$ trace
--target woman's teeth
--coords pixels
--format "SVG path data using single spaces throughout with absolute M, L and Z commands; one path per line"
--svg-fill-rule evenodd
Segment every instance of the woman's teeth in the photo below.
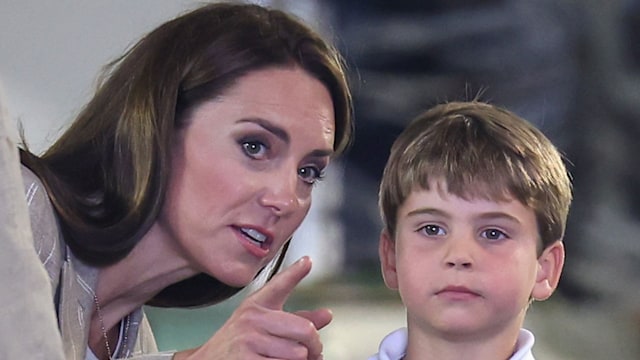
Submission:
M 248 228 L 241 228 L 241 231 L 248 237 L 252 240 L 260 244 L 262 244 L 267 240 L 267 236 L 254 229 Z

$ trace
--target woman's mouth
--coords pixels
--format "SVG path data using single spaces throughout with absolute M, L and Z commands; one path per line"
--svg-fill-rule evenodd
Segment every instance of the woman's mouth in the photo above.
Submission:
M 240 230 L 249 240 L 253 242 L 257 245 L 261 247 L 265 246 L 268 239 L 268 236 L 255 229 L 251 228 L 241 227 Z
M 269 255 L 272 242 L 273 242 L 273 235 L 265 230 L 256 227 L 242 226 L 233 226 L 239 236 L 240 242 L 249 253 L 259 258 L 263 258 Z

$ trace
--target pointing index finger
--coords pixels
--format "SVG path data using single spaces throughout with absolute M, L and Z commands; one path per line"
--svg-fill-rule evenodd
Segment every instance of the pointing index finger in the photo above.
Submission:
M 311 260 L 308 256 L 304 256 L 288 267 L 274 276 L 269 282 L 251 296 L 255 302 L 269 309 L 278 310 L 282 309 L 286 301 L 294 289 L 300 282 L 311 270 Z

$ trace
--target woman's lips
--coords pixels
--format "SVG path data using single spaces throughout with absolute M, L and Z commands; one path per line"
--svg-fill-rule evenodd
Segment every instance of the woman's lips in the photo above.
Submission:
M 246 229 L 251 228 L 247 226 L 233 226 L 234 233 L 243 247 L 251 254 L 259 258 L 263 258 L 267 256 L 270 252 L 270 245 L 272 242 L 272 236 L 268 235 L 266 240 L 263 242 L 258 242 L 251 238 L 247 233 Z M 265 234 L 268 232 L 264 231 L 258 230 L 255 230 Z

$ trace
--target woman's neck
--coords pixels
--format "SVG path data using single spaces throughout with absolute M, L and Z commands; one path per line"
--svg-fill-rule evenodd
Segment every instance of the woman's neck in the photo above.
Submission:
M 96 289 L 96 294 L 101 305 L 101 310 L 104 324 L 107 329 L 111 328 L 127 315 L 143 305 L 160 291 L 172 284 L 196 275 L 197 271 L 190 267 L 188 262 L 178 249 L 173 246 L 175 242 L 170 239 L 154 225 L 129 254 L 122 260 L 100 270 Z

